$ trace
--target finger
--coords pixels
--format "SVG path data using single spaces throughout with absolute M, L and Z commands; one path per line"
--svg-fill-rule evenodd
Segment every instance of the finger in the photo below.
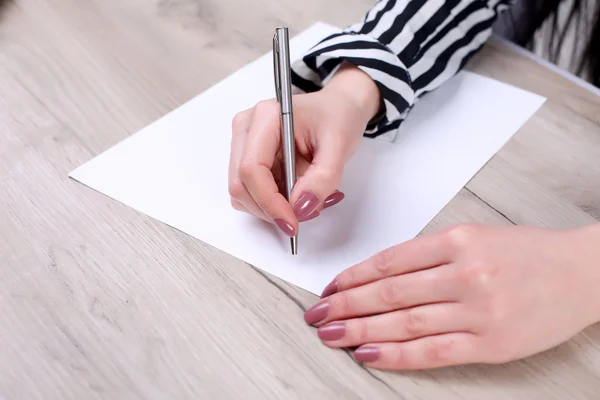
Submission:
M 229 184 L 231 185 L 232 181 L 237 180 L 237 170 L 248 130 L 249 129 L 252 116 L 252 109 L 247 109 L 235 115 L 232 121 L 232 136 L 230 144 L 230 153 L 228 175 Z
M 296 174 L 299 178 L 303 176 L 311 165 L 303 156 L 297 154 L 296 161 L 297 159 L 296 166 Z M 297 216 L 299 222 L 306 222 L 314 219 L 318 217 L 323 207 L 319 205 L 310 213 L 305 215 Z
M 482 357 L 477 348 L 478 339 L 476 335 L 464 332 L 457 332 L 433 336 L 429 336 L 401 343 L 389 343 L 368 344 L 355 350 L 354 357 L 357 361 L 362 363 L 371 368 L 390 370 L 409 370 L 432 369 L 446 366 L 468 364 L 482 361 Z
M 250 125 L 251 117 L 251 110 L 246 110 L 237 114 L 232 121 L 232 136 L 230 144 L 230 154 L 228 170 L 228 184 L 231 197 L 236 197 L 237 191 L 233 189 L 239 184 L 241 184 L 237 172 L 248 129 Z
M 345 194 L 342 192 L 336 189 L 331 195 L 326 198 L 322 205 L 322 209 L 326 209 L 334 206 L 340 202 L 345 198 Z
M 327 196 L 324 201 L 319 203 L 319 204 L 314 210 L 312 214 L 305 219 L 301 219 L 301 221 L 305 221 L 314 218 L 319 215 L 322 210 L 332 207 L 340 202 L 345 197 L 344 193 L 340 192 L 339 190 L 335 189 L 332 193 Z M 299 178 L 303 176 L 311 165 L 305 158 L 300 155 L 297 155 L 297 161 L 296 165 L 297 177 Z
M 301 178 L 306 172 L 306 170 L 310 167 L 310 163 L 306 158 L 301 155 L 297 153 L 296 156 L 296 176 L 297 180 Z
M 422 337 L 446 333 L 470 331 L 472 317 L 466 312 L 464 307 L 458 303 L 438 303 L 360 318 L 332 322 L 318 328 L 318 336 L 325 344 L 331 347 L 354 347 L 370 343 L 403 341 L 412 340 Z
M 285 180 L 282 162 L 282 151 L 280 150 L 276 156 L 274 160 L 271 172 L 280 189 L 280 192 L 283 193 L 285 188 L 284 187 L 284 180 Z M 303 175 L 306 170 L 311 164 L 300 154 L 296 152 L 296 180 Z
M 332 282 L 327 285 L 321 296 L 326 297 L 334 293 L 363 285 L 385 278 L 417 271 L 450 263 L 455 253 L 449 234 L 445 231 L 438 231 L 418 237 L 392 247 L 383 250 L 366 260 L 343 271 L 334 278 Z
M 330 142 L 326 142 L 318 150 L 311 161 L 310 165 L 296 184 L 292 193 L 291 201 L 296 218 L 300 219 L 323 207 L 324 201 L 332 195 L 338 187 L 340 182 L 345 162 L 345 152 L 343 144 L 335 142 L 333 138 Z M 338 195 L 335 199 L 339 202 L 343 198 Z
M 265 214 L 280 226 L 284 225 L 287 229 L 282 229 L 288 236 L 293 236 L 297 230 L 297 221 L 289 203 L 280 192 L 271 170 L 280 147 L 280 133 L 279 110 L 276 103 L 270 102 L 262 102 L 255 106 L 252 120 L 246 140 L 238 171 L 241 180 L 254 200 Z
M 304 317 L 307 324 L 311 325 L 320 326 L 328 322 L 394 311 L 428 304 L 444 302 L 453 302 L 460 297 L 460 286 L 452 284 L 452 269 L 440 267 L 414 273 L 387 278 L 348 290 L 336 293 L 318 303 L 305 313 Z
M 236 200 L 232 198 L 231 200 L 231 204 L 234 209 L 238 211 L 245 212 L 251 214 L 252 214 L 243 204 Z
M 284 179 L 281 168 L 282 168 L 280 160 L 276 158 L 272 169 L 271 170 L 277 184 L 280 192 L 283 193 L 285 189 Z M 297 177 L 301 177 L 311 164 L 301 155 L 296 153 L 296 173 Z M 298 218 L 298 222 L 305 222 L 313 219 L 319 216 L 321 211 L 322 207 L 317 207 L 312 213 L 302 217 Z
M 279 192 L 284 194 L 285 190 L 285 180 L 281 155 L 281 151 L 275 158 L 273 164 L 271 168 L 271 173 L 278 187 Z
M 232 122 L 232 139 L 230 149 L 230 158 L 228 174 L 228 180 L 229 192 L 231 199 L 231 203 L 235 210 L 246 212 L 268 221 L 269 219 L 254 201 L 239 177 L 238 172 L 238 168 L 241 158 L 248 130 L 252 116 L 252 110 L 245 110 L 235 116 Z

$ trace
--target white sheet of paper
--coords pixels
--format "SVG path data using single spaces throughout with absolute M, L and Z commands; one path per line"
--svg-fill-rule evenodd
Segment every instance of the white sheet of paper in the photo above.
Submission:
M 231 208 L 227 184 L 232 118 L 238 112 L 274 95 L 271 53 L 268 53 L 150 125 L 76 169 L 69 176 L 114 199 L 317 295 L 337 273 L 385 248 L 415 237 L 431 220 L 538 109 L 546 99 L 539 96 L 475 74 L 462 72 L 418 102 L 402 126 L 394 143 L 366 138 L 345 169 L 340 189 L 347 195 L 345 199 L 313 221 L 301 224 L 299 236 L 299 254 L 292 257 L 288 239 L 273 226 Z M 292 59 L 299 57 L 320 39 L 339 29 L 326 24 L 318 23 L 290 40 Z

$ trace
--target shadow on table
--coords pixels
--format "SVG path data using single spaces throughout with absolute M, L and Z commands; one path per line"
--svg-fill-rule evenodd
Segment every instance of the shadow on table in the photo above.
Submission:
M 322 214 L 314 220 L 302 224 L 304 238 L 309 242 L 311 257 L 330 257 L 330 252 L 348 252 L 361 247 L 364 241 L 365 230 L 372 225 L 365 222 L 366 216 L 365 211 L 367 207 L 366 195 L 371 189 L 374 174 L 378 169 L 377 164 L 383 162 L 378 157 L 377 153 L 359 149 L 353 157 L 349 160 L 345 166 L 339 189 L 346 195 L 343 201 L 329 209 L 323 210 Z
M 531 388 L 532 384 L 547 385 L 549 381 L 553 381 L 557 385 L 561 385 L 560 378 L 577 377 L 583 372 L 594 374 L 591 358 L 598 354 L 600 347 L 600 325 L 589 328 L 568 342 L 536 355 L 520 360 L 498 365 L 489 365 L 477 364 L 420 371 L 412 371 L 390 372 L 394 375 L 398 374 L 405 378 L 409 379 L 419 386 L 426 385 L 444 386 L 447 390 L 460 393 L 464 391 L 481 390 L 489 390 L 492 394 L 497 388 L 496 394 L 509 393 L 512 389 L 517 391 L 522 388 Z

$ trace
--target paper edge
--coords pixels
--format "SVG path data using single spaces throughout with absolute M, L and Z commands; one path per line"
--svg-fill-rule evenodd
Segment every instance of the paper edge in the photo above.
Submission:
M 179 232 L 190 235 L 184 231 L 164 220 L 157 218 L 150 213 L 140 210 L 127 202 L 118 199 L 85 182 L 81 175 L 82 171 L 97 159 L 107 152 L 147 131 L 152 126 L 167 118 L 180 108 L 188 105 L 199 97 L 217 88 L 233 74 L 238 71 L 234 71 L 233 73 L 221 78 L 203 91 L 191 97 L 140 129 L 106 148 L 69 172 L 67 176 L 95 192 L 129 208 L 141 216 L 150 218 L 162 223 Z M 474 77 L 475 79 L 484 80 L 492 84 L 506 86 L 530 98 L 531 103 L 531 109 L 519 124 L 519 128 L 502 143 L 494 154 L 462 185 L 455 191 L 448 202 L 439 210 L 430 217 L 426 225 L 414 236 L 421 235 L 430 224 L 463 189 L 486 167 L 519 132 L 523 127 L 540 109 L 547 102 L 547 98 L 539 94 L 499 80 L 494 78 L 463 69 L 449 79 L 451 79 L 460 73 Z M 225 251 L 224 252 L 257 270 L 270 276 L 277 276 L 263 268 L 232 255 Z M 323 25 L 329 29 L 340 30 L 337 26 L 318 21 L 299 33 L 295 37 L 306 31 Z M 258 62 L 272 52 L 266 52 L 245 64 L 240 69 L 244 68 Z M 307 292 L 318 295 L 314 288 L 306 288 L 295 285 L 294 286 Z M 199 238 L 194 237 L 194 239 L 219 251 L 223 251 Z

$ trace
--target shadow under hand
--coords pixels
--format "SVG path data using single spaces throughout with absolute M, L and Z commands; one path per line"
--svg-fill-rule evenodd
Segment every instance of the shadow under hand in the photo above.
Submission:
M 546 399 L 551 392 L 560 397 L 560 392 L 553 392 L 553 387 L 571 387 L 570 392 L 577 398 L 574 392 L 578 391 L 579 396 L 591 389 L 589 383 L 590 377 L 598 378 L 595 366 L 586 361 L 588 357 L 600 355 L 600 346 L 589 338 L 589 333 L 582 333 L 566 343 L 524 359 L 497 365 L 479 364 L 466 365 L 419 371 L 380 371 L 375 373 L 384 379 L 388 376 L 394 380 L 398 379 L 398 375 L 415 383 L 417 387 L 437 386 L 441 385 L 449 392 L 454 392 L 466 398 L 477 398 L 484 394 L 490 398 L 507 398 L 510 393 L 511 398 Z M 550 381 L 554 385 L 547 385 Z
M 373 174 L 377 169 L 377 163 L 381 161 L 376 152 L 367 150 L 365 146 L 361 146 L 354 156 L 348 161 L 344 170 L 339 188 L 346 196 L 342 201 L 329 209 L 324 209 L 318 218 L 301 224 L 300 230 L 302 237 L 310 241 L 310 254 L 315 255 L 325 254 L 334 251 L 350 251 L 361 243 L 361 235 L 365 235 L 364 219 L 368 218 L 365 212 L 368 206 L 367 194 L 371 192 L 370 187 L 372 183 Z M 364 138 L 364 141 L 377 140 Z

